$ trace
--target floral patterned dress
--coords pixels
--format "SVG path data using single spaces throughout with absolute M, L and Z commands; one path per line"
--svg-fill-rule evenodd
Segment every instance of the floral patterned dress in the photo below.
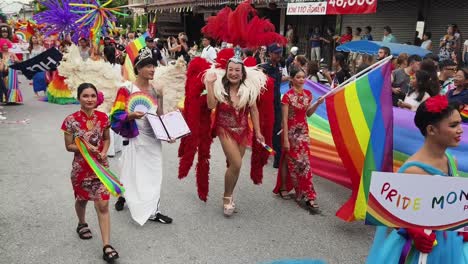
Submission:
M 66 117 L 62 125 L 61 129 L 66 133 L 72 134 L 74 138 L 79 137 L 92 145 L 97 146 L 99 151 L 102 151 L 103 147 L 103 138 L 104 132 L 110 125 L 108 118 L 106 114 L 95 110 L 92 115 L 88 117 L 87 114 L 80 110 Z M 80 153 L 75 153 L 72 165 L 71 179 L 75 197 L 76 200 L 109 200 L 109 193 L 105 187 L 98 178 L 89 166 Z M 103 165 L 108 166 L 107 161 Z
M 283 151 L 280 163 L 280 169 L 284 162 L 287 162 L 288 174 L 286 177 L 286 191 L 290 191 L 294 187 L 297 199 L 305 198 L 307 200 L 315 200 L 316 194 L 312 181 L 312 173 L 310 159 L 311 159 L 310 148 L 310 140 L 306 113 L 311 101 L 313 97 L 310 91 L 304 90 L 300 93 L 295 91 L 294 89 L 290 89 L 282 98 L 282 104 L 288 105 L 288 114 L 287 118 L 288 128 L 288 136 L 290 148 L 288 152 Z M 280 191 L 282 184 L 281 173 L 281 169 L 278 170 L 277 184 L 274 191 L 276 194 Z

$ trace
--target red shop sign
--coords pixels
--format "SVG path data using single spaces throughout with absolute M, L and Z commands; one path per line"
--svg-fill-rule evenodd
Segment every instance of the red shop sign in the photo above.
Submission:
M 327 15 L 346 14 L 359 14 L 376 13 L 377 4 L 377 0 L 328 0 L 326 13 Z

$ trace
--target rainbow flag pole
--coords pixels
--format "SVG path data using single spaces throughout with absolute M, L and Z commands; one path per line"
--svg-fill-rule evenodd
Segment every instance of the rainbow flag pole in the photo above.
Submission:
M 350 178 L 352 194 L 350 199 L 345 203 L 337 213 L 338 217 L 346 221 L 363 220 L 366 214 L 368 189 L 372 171 L 393 171 L 392 165 L 393 159 L 392 153 L 393 147 L 393 118 L 391 98 L 390 79 L 391 72 L 390 63 L 392 55 L 369 67 L 354 77 L 349 79 L 341 85 L 325 94 L 327 111 L 331 130 L 337 151 Z
M 379 67 L 392 60 L 394 56 L 390 55 L 382 60 L 377 62 L 370 66 L 348 79 L 344 82 L 338 86 L 336 88 L 332 89 L 324 95 L 323 96 L 325 99 L 337 93 L 346 88 L 348 84 L 358 79 L 369 72 L 371 70 Z

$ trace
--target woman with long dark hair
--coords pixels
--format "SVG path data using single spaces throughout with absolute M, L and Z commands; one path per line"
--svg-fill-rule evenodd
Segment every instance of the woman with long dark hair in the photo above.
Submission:
M 335 70 L 334 77 L 332 80 L 331 75 L 327 70 L 324 70 L 324 74 L 327 79 L 332 87 L 334 88 L 338 86 L 349 78 L 351 77 L 351 75 L 349 71 L 348 66 L 346 62 L 346 58 L 344 54 L 340 52 L 337 52 L 333 57 L 332 63 Z
M 250 138 L 250 130 L 248 118 L 249 114 L 251 118 L 256 139 L 261 142 L 265 141 L 260 129 L 259 118 L 259 114 L 256 103 L 259 94 L 253 97 L 249 87 L 246 87 L 245 81 L 247 77 L 246 70 L 239 53 L 237 57 L 231 58 L 227 64 L 225 73 L 221 81 L 221 85 L 214 84 L 218 79 L 217 75 L 213 72 L 208 72 L 205 77 L 205 81 L 208 93 L 207 98 L 208 108 L 212 109 L 216 108 L 216 119 L 214 127 L 214 133 L 218 136 L 228 163 L 228 167 L 225 176 L 225 187 L 223 201 L 224 215 L 228 217 L 232 215 L 236 209 L 233 199 L 233 194 L 240 172 L 243 157 Z
M 428 91 L 430 89 L 430 85 L 431 77 L 429 73 L 425 71 L 421 70 L 415 73 L 415 81 L 411 84 L 414 89 L 408 92 L 408 93 L 403 101 L 398 101 L 398 106 L 402 108 L 406 108 L 414 112 L 415 112 L 421 103 L 431 97 Z
M 75 208 L 78 219 L 78 224 L 76 231 L 81 239 L 87 240 L 93 237 L 90 229 L 85 219 L 86 213 L 86 208 L 88 201 L 94 201 L 94 204 L 98 218 L 101 234 L 103 246 L 103 259 L 109 263 L 111 263 L 120 256 L 110 244 L 110 225 L 109 202 L 109 192 L 101 182 L 83 157 L 75 143 L 75 138 L 80 138 L 87 146 L 92 155 L 103 165 L 108 167 L 107 152 L 109 145 L 109 120 L 106 114 L 96 110 L 98 97 L 98 92 L 95 86 L 89 83 L 82 83 L 77 90 L 77 98 L 80 103 L 81 109 L 65 118 L 61 128 L 63 130 L 66 150 L 74 153 L 74 159 L 72 165 L 71 180 L 74 192 L 75 200 Z

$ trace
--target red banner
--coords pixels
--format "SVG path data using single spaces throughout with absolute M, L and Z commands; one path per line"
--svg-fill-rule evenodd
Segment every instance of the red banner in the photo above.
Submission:
M 377 4 L 377 0 L 328 0 L 326 13 L 327 15 L 348 14 L 359 14 L 376 13 Z

